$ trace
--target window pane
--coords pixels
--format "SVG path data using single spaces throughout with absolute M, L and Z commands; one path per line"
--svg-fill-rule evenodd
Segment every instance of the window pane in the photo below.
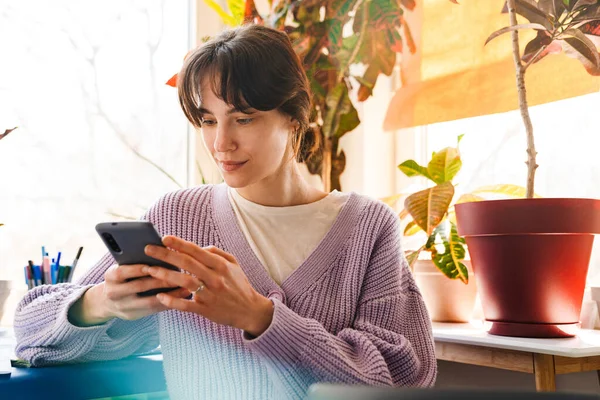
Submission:
M 164 84 L 178 70 L 189 47 L 189 10 L 187 1 L 47 1 L 0 0 L 0 129 L 20 127 L 0 142 L 0 221 L 6 225 L 0 228 L 0 279 L 13 279 L 19 290 L 10 298 L 2 324 L 12 324 L 12 311 L 16 301 L 25 291 L 23 267 L 30 258 L 38 265 L 41 261 L 41 246 L 45 245 L 52 258 L 62 250 L 61 264 L 71 264 L 79 246 L 85 246 L 75 276 L 80 276 L 106 252 L 94 229 L 97 222 L 123 219 L 110 213 L 137 218 L 162 194 L 179 187 L 173 180 L 143 158 L 153 161 L 183 187 L 187 181 L 187 124 L 179 108 L 176 90 Z

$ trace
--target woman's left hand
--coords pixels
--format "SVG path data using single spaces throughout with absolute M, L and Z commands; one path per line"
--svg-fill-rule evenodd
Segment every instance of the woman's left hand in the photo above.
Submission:
M 271 323 L 274 311 L 272 302 L 260 294 L 253 288 L 233 255 L 213 246 L 202 248 L 191 242 L 170 235 L 163 238 L 163 243 L 167 248 L 151 245 L 146 246 L 145 251 L 149 256 L 169 263 L 180 268 L 182 272 L 173 271 L 165 268 L 152 266 L 143 271 L 153 277 L 167 282 L 172 285 L 187 288 L 193 295 L 190 300 L 174 297 L 166 293 L 156 294 L 159 301 L 169 308 L 196 313 L 216 323 L 239 328 L 256 337 L 263 333 Z

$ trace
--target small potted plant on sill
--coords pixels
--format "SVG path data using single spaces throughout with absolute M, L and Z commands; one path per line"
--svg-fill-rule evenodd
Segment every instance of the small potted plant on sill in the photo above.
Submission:
M 462 203 L 456 206 L 459 233 L 465 237 L 475 271 L 484 314 L 487 321 L 491 322 L 489 333 L 510 336 L 539 337 L 567 337 L 575 334 L 579 318 L 594 235 L 600 233 L 600 199 L 555 198 L 533 199 L 534 179 L 537 166 L 533 130 L 528 110 L 524 75 L 529 67 L 549 54 L 563 51 L 568 55 L 579 59 L 590 74 L 600 76 L 600 55 L 593 41 L 600 38 L 600 0 L 508 0 L 506 8 L 511 25 L 492 34 L 487 42 L 504 33 L 511 32 L 513 56 L 516 71 L 519 105 L 527 136 L 527 199 L 500 200 Z M 526 45 L 523 55 L 519 48 L 518 33 L 522 29 L 535 29 L 538 35 Z M 527 19 L 529 23 L 517 24 L 517 14 Z
M 458 235 L 456 225 L 451 214 L 451 204 L 455 194 L 453 179 L 461 169 L 462 163 L 458 147 L 447 147 L 433 154 L 427 166 L 422 166 L 413 160 L 407 160 L 397 167 L 408 177 L 423 176 L 436 185 L 412 194 L 404 200 L 404 209 L 400 214 L 400 218 L 413 217 L 406 225 L 403 235 L 425 234 L 424 243 L 417 250 L 407 251 L 407 259 L 420 289 L 432 320 L 440 322 L 465 322 L 469 321 L 474 308 L 477 293 L 470 266 L 470 261 L 465 260 L 466 251 L 463 238 Z M 426 254 L 430 255 L 423 260 L 419 257 Z M 460 142 L 462 135 L 457 139 Z

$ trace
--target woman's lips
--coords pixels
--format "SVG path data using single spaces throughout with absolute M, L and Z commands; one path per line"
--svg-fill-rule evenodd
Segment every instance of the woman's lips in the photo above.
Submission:
M 247 161 L 240 162 L 224 161 L 219 161 L 219 165 L 222 170 L 229 172 L 234 171 L 242 167 Z

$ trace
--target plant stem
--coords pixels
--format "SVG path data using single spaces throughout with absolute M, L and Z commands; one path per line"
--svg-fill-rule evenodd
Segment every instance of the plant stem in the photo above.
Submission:
M 322 168 L 322 179 L 324 187 L 324 191 L 328 193 L 332 190 L 332 182 L 331 175 L 332 171 L 333 145 L 333 139 L 330 137 L 323 137 L 324 141 L 323 147 Z
M 529 113 L 526 95 L 526 90 L 524 77 L 525 75 L 525 67 L 521 61 L 518 38 L 518 30 L 511 31 L 513 57 L 516 73 L 516 79 L 518 94 L 520 112 L 525 126 L 527 138 L 527 152 L 528 158 L 526 163 L 528 167 L 527 180 L 527 185 L 526 198 L 533 198 L 534 192 L 534 188 L 535 172 L 538 166 L 536 162 L 536 157 L 537 153 L 535 147 L 532 122 Z M 507 0 L 510 22 L 511 27 L 517 25 L 515 0 Z
M 521 68 L 523 68 L 523 72 L 524 74 L 529 67 L 529 66 L 534 63 L 544 50 L 546 49 L 547 45 L 543 45 L 530 60 L 530 61 Z

